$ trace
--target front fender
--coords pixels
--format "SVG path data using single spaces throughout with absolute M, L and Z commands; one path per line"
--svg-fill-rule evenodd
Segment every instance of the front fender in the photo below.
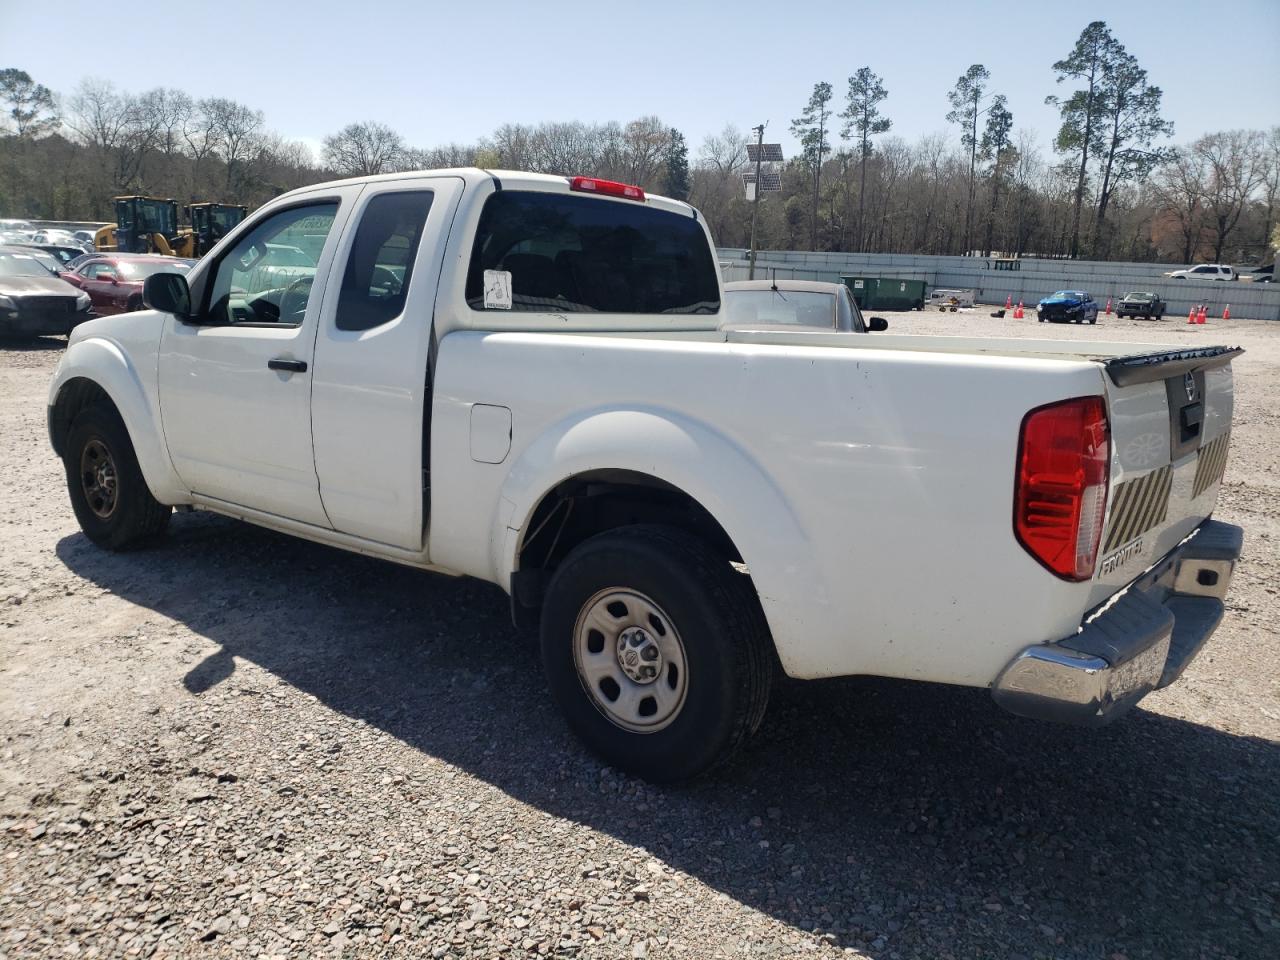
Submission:
M 784 668 L 793 676 L 803 672 L 799 647 L 809 626 L 822 624 L 828 605 L 826 582 L 815 567 L 810 541 L 784 495 L 764 468 L 727 437 L 702 422 L 671 410 L 626 408 L 588 411 L 552 425 L 520 454 L 503 484 L 500 515 L 492 538 L 494 571 L 508 575 L 517 569 L 520 545 L 535 508 L 552 488 L 575 476 L 604 469 L 626 470 L 654 477 L 684 492 L 704 507 L 729 535 L 749 569 Z
M 111 337 L 91 335 L 72 340 L 56 369 L 50 386 L 48 402 L 53 409 L 62 393 L 72 381 L 83 379 L 91 382 L 105 392 L 118 411 L 126 427 L 143 475 L 153 496 L 162 503 L 174 505 L 191 502 L 188 492 L 174 471 L 165 446 L 155 385 L 155 370 L 141 370 L 120 343 Z M 153 352 L 149 357 L 154 364 L 155 356 Z

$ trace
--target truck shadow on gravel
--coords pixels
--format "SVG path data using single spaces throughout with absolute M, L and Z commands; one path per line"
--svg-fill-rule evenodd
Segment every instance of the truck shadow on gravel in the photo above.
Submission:
M 423 753 L 457 766 L 528 805 L 616 837 L 744 904 L 791 926 L 876 956 L 1270 956 L 1280 942 L 1279 752 L 1277 745 L 1140 710 L 1107 730 L 1087 732 L 1019 720 L 1002 714 L 983 691 L 863 679 L 779 686 L 762 729 L 747 754 L 726 770 L 686 786 L 657 788 L 620 776 L 585 753 L 563 726 L 544 689 L 534 641 L 511 628 L 504 594 L 485 584 L 424 574 L 295 540 L 215 516 L 177 515 L 168 536 L 152 550 L 116 556 L 99 550 L 78 534 L 62 539 L 56 553 L 73 572 L 114 593 L 175 620 L 222 648 L 188 672 L 183 685 L 196 698 L 235 680 L 235 660 L 251 661 L 334 710 L 376 726 Z

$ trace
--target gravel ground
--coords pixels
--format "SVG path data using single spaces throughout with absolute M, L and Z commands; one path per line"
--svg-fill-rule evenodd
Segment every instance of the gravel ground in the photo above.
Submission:
M 580 750 L 548 702 L 531 642 L 510 628 L 503 594 L 485 584 L 420 574 L 207 515 L 177 515 L 165 542 L 150 551 L 115 556 L 95 549 L 78 533 L 44 429 L 44 391 L 61 343 L 0 352 L 0 609 L 0 957 L 124 956 L 450 956 L 723 957 L 758 956 L 1193 958 L 1280 956 L 1280 656 L 1276 648 L 1280 559 L 1280 325 L 1236 321 L 1193 327 L 1106 319 L 1097 327 L 1052 328 L 1060 337 L 1239 343 L 1235 437 L 1218 516 L 1246 526 L 1247 542 L 1222 629 L 1180 682 L 1107 730 L 1088 732 L 1020 720 L 998 712 L 986 692 L 870 679 L 781 685 L 757 741 L 735 766 L 689 786 L 658 789 L 617 774 Z M 1036 323 L 991 319 L 980 312 L 889 316 L 892 331 L 1044 334 Z

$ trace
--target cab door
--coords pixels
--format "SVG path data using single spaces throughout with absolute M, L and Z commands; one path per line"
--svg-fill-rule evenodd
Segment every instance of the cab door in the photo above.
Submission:
M 195 495 L 323 527 L 330 527 L 321 502 L 312 451 L 311 411 L 312 361 L 321 302 L 330 285 L 333 261 L 344 224 L 362 187 L 358 185 L 323 189 L 262 214 L 214 262 L 200 264 L 192 279 L 194 323 L 168 317 L 162 337 L 158 369 L 160 405 L 166 441 L 175 470 Z M 283 271 L 271 264 L 286 255 L 294 266 Z
M 427 429 L 427 371 L 434 307 L 446 241 L 463 189 L 462 178 L 426 176 L 371 186 L 361 197 L 343 243 L 325 299 L 316 346 L 312 391 L 312 419 L 315 462 L 324 509 L 335 530 L 409 550 L 422 550 L 425 530 L 425 485 Z

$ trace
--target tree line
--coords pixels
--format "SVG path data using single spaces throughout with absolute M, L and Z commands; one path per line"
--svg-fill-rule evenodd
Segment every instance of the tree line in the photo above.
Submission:
M 1031 130 L 1016 127 L 1005 95 L 992 89 L 987 67 L 974 63 L 939 100 L 939 117 L 952 128 L 908 142 L 892 133 L 891 93 L 868 65 L 855 69 L 841 91 L 821 80 L 790 125 L 800 150 L 780 168 L 782 191 L 763 195 L 757 231 L 760 248 L 937 254 L 992 254 L 1172 261 L 1257 261 L 1271 254 L 1280 186 L 1280 129 L 1218 131 L 1179 145 L 1163 112 L 1162 91 L 1103 21 L 1095 21 L 1053 67 L 1059 89 L 1045 99 L 1059 110 L 1060 126 L 1045 146 Z M 415 147 L 385 123 L 356 121 L 324 137 L 320 155 L 269 130 L 263 112 L 230 99 L 194 97 L 166 86 L 135 94 L 93 78 L 61 97 L 18 69 L 0 70 L 0 216 L 111 220 L 111 196 L 137 193 L 258 205 L 286 190 L 335 177 L 457 166 L 596 175 L 693 202 L 703 211 L 719 245 L 747 246 L 752 217 L 741 177 L 755 168 L 747 163 L 747 134 L 732 123 L 691 150 L 681 132 L 652 115 L 627 122 L 504 124 L 474 143 Z

